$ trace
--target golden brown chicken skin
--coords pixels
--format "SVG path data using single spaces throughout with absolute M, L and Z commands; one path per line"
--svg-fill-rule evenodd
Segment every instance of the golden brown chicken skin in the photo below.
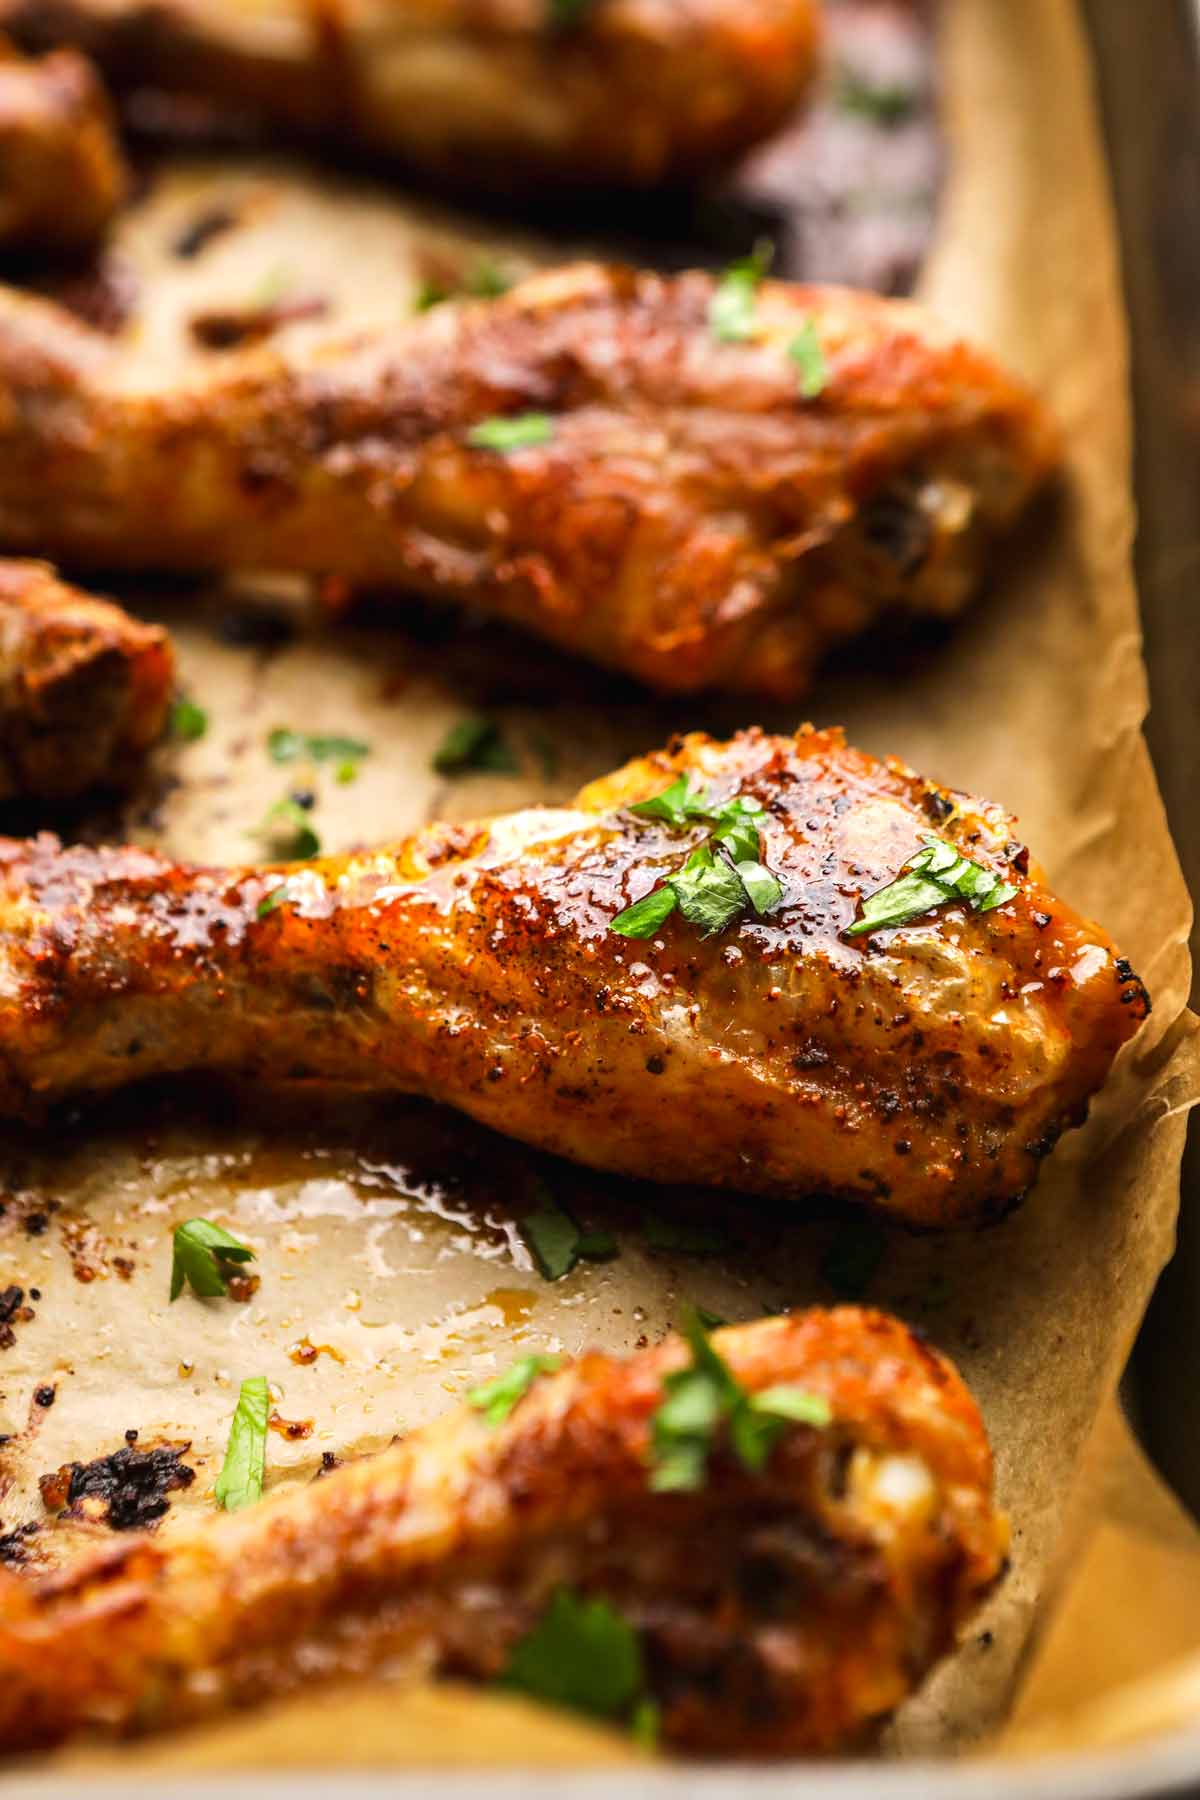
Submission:
M 83 56 L 65 49 L 35 60 L 22 57 L 0 35 L 0 247 L 71 252 L 89 249 L 102 235 L 127 192 L 128 176 L 109 105 L 97 75 Z
M 784 122 L 808 86 L 816 62 L 818 10 L 813 0 L 604 0 L 276 0 L 250 7 L 232 0 L 0 0 L 0 23 L 36 45 L 70 42 L 86 47 L 120 88 L 154 87 L 254 112 L 278 128 L 395 155 L 415 168 L 466 189 L 601 183 L 643 185 L 696 178 L 722 166 Z
M 128 1538 L 51 1577 L 0 1577 L 0 1748 L 42 1747 L 85 1729 L 131 1734 L 178 1725 L 315 1680 L 400 1664 L 406 1672 L 493 1681 L 561 1587 L 607 1602 L 637 1633 L 665 1745 L 693 1753 L 780 1755 L 841 1747 L 897 1705 L 953 1643 L 956 1631 L 1002 1571 L 1008 1532 L 993 1503 L 991 1455 L 976 1405 L 952 1365 L 894 1320 L 875 1312 L 842 1309 L 785 1316 L 717 1332 L 712 1341 L 746 1394 L 789 1385 L 828 1404 L 828 1423 L 784 1428 L 761 1471 L 748 1468 L 720 1432 L 699 1489 L 664 1493 L 650 1489 L 652 1425 L 668 1375 L 690 1361 L 678 1337 L 625 1361 L 594 1353 L 537 1380 L 502 1424 L 465 1405 L 376 1458 L 352 1464 L 305 1488 L 193 1527 L 189 1536 Z
M 209 1068 L 252 1078 L 415 1091 L 457 1106 L 504 1133 L 595 1167 L 666 1182 L 694 1182 L 791 1198 L 829 1192 L 864 1199 L 911 1225 L 938 1226 L 1003 1210 L 1024 1192 L 1062 1129 L 1077 1120 L 1148 1008 L 1145 991 L 1106 935 L 1059 900 L 1028 865 L 1006 813 L 845 746 L 840 733 L 805 730 L 792 739 L 747 732 L 723 744 L 695 734 L 584 789 L 572 807 L 528 809 L 483 823 L 436 826 L 383 850 L 270 870 L 194 870 L 142 849 L 63 849 L 53 837 L 0 843 L 0 1110 L 20 1115 L 57 1096 L 124 1085 L 144 1074 Z M 686 772 L 713 796 L 761 803 L 761 860 L 781 886 L 780 904 L 763 918 L 746 909 L 709 937 L 677 911 L 646 939 L 619 935 L 612 919 L 680 869 L 709 827 L 679 829 L 628 810 Z M 986 912 L 947 903 L 906 924 L 848 937 L 862 900 L 891 882 L 932 833 L 1011 884 L 1014 897 Z
M 50 567 L 42 563 L 0 560 L 0 801 L 23 799 L 64 800 L 98 786 L 125 782 L 164 729 L 174 675 L 174 656 L 165 630 L 136 621 L 115 604 L 91 596 L 59 580 Z
M 113 566 L 248 566 L 305 571 L 465 600 L 581 654 L 676 692 L 719 687 L 788 699 L 802 691 L 820 654 L 888 608 L 950 616 L 968 601 L 994 536 L 1011 523 L 1054 466 L 1054 433 L 1029 390 L 910 305 L 845 290 L 763 285 L 752 342 L 721 342 L 709 323 L 715 280 L 577 265 L 533 277 L 497 301 L 442 305 L 388 337 L 332 348 L 300 366 L 269 350 L 241 353 L 186 389 L 150 394 L 121 386 L 108 345 L 45 303 L 0 296 L 0 543 Z M 821 392 L 806 397 L 794 350 L 798 339 L 820 358 Z M 496 447 L 496 422 L 519 420 L 519 446 Z

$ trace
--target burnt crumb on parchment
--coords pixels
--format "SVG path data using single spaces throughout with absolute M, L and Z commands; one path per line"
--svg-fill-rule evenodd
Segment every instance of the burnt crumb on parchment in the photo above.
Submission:
M 107 1525 L 115 1531 L 145 1528 L 161 1518 L 170 1507 L 169 1493 L 188 1488 L 195 1480 L 195 1471 L 181 1460 L 190 1449 L 190 1442 L 141 1450 L 131 1444 L 86 1464 L 71 1462 L 39 1478 L 39 1488 L 46 1510 Z
M 240 214 L 232 206 L 219 204 L 206 207 L 195 215 L 188 225 L 178 234 L 172 245 L 172 254 L 180 260 L 194 260 L 211 243 L 237 226 Z
M 5 1533 L 0 1533 L 0 1566 L 17 1567 L 23 1566 L 31 1560 L 29 1548 L 30 1542 L 39 1532 L 41 1528 L 37 1522 L 29 1521 Z
M 25 1289 L 14 1284 L 0 1290 L 0 1350 L 11 1348 L 16 1342 L 14 1326 L 18 1322 L 31 1322 L 35 1316 L 33 1307 L 26 1303 Z M 40 1290 L 30 1289 L 30 1299 L 40 1298 Z

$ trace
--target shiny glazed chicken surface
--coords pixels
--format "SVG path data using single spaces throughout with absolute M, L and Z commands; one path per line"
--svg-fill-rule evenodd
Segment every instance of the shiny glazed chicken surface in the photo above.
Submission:
M 913 306 L 844 290 L 762 284 L 749 341 L 722 341 L 711 324 L 715 279 L 576 265 L 532 277 L 496 301 L 448 303 L 384 336 L 331 347 L 299 364 L 268 348 L 226 357 L 188 386 L 161 393 L 130 384 L 111 345 L 45 302 L 0 293 L 0 545 L 108 567 L 251 567 L 304 572 L 464 601 L 664 690 L 728 689 L 789 700 L 805 688 L 819 655 L 889 610 L 949 617 L 971 597 L 994 536 L 1012 523 L 1055 465 L 1055 435 L 1031 392 Z
M 395 154 L 415 167 L 470 190 L 551 182 L 649 185 L 701 175 L 727 163 L 784 122 L 806 89 L 816 62 L 818 10 L 815 0 L 759 0 L 750 8 L 729 0 L 317 0 L 273 0 L 248 7 L 233 0 L 0 0 L 0 23 L 31 44 L 73 42 L 97 58 L 116 86 L 161 88 L 252 112 L 279 128 Z
M 122 782 L 135 771 L 140 757 L 159 738 L 165 725 L 174 675 L 174 659 L 166 631 L 134 619 L 119 607 L 62 582 L 45 563 L 0 560 L 0 800 L 65 799 L 102 785 Z
M 414 1091 L 457 1106 L 504 1133 L 601 1169 L 795 1198 L 820 1192 L 858 1197 L 909 1223 L 934 1226 L 1002 1211 L 1024 1192 L 1063 1127 L 1080 1120 L 1116 1053 L 1149 1009 L 1145 991 L 1107 936 L 1047 890 L 1000 809 L 848 748 L 839 733 L 802 730 L 793 740 L 749 731 L 724 744 L 694 734 L 589 786 L 569 808 L 534 808 L 477 824 L 436 825 L 381 851 L 267 869 L 184 868 L 147 849 L 63 849 L 52 836 L 0 844 L 0 1109 L 22 1115 L 59 1096 L 120 1086 L 146 1074 L 211 1068 L 250 1078 Z M 747 909 L 708 937 L 677 911 L 646 939 L 614 932 L 613 917 L 679 871 L 709 827 L 676 828 L 628 810 L 685 773 L 714 798 L 759 802 L 761 860 L 780 885 L 779 905 L 762 918 Z M 891 883 L 932 834 L 1012 886 L 1013 896 L 986 913 L 947 903 L 907 923 L 847 937 L 863 899 Z
M 109 104 L 97 76 L 85 58 L 67 49 L 34 60 L 21 57 L 0 35 L 0 247 L 75 252 L 89 247 L 101 236 L 125 196 L 129 180 Z
M 466 1404 L 378 1456 L 345 1466 L 309 1486 L 162 1539 L 143 1534 L 105 1547 L 52 1577 L 0 1576 L 0 1747 L 43 1747 L 86 1729 L 131 1734 L 188 1722 L 322 1678 L 374 1671 L 493 1681 L 562 1587 L 608 1603 L 636 1631 L 664 1745 L 696 1753 L 788 1754 L 848 1744 L 917 1685 L 1003 1569 L 1008 1530 L 993 1504 L 991 1454 L 976 1406 L 952 1365 L 890 1317 L 850 1308 L 785 1316 L 717 1332 L 712 1342 L 747 1395 L 793 1386 L 827 1408 L 825 1424 L 786 1424 L 760 1469 L 750 1468 L 719 1431 L 701 1485 L 692 1492 L 651 1489 L 653 1418 L 665 1398 L 664 1379 L 690 1360 L 678 1337 L 623 1361 L 595 1353 L 537 1379 L 501 1424 Z

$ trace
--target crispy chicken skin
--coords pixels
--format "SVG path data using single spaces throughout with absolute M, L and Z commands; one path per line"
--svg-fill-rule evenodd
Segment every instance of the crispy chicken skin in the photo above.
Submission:
M 128 177 L 107 98 L 89 62 L 73 50 L 61 50 L 36 61 L 23 58 L 0 35 L 0 247 L 74 252 L 90 248 L 101 236 L 125 196 Z
M 585 788 L 571 808 L 533 808 L 477 824 L 435 825 L 391 848 L 291 867 L 234 871 L 183 868 L 146 849 L 63 849 L 54 837 L 0 842 L 0 1110 L 20 1115 L 57 1096 L 124 1085 L 144 1074 L 209 1068 L 255 1078 L 414 1091 L 457 1106 L 504 1133 L 595 1167 L 667 1182 L 686 1181 L 794 1198 L 821 1192 L 857 1197 L 912 1225 L 938 1226 L 1004 1211 L 1032 1183 L 1040 1158 L 1085 1106 L 1149 1007 L 1144 989 L 1105 934 L 1050 893 L 1013 838 L 1013 821 L 997 807 L 935 787 L 904 766 L 847 749 L 839 733 L 802 730 L 793 740 L 747 731 L 725 744 L 694 734 Z M 614 934 L 611 919 L 679 867 L 706 828 L 678 831 L 627 811 L 686 770 L 721 799 L 737 792 L 763 805 L 762 856 L 784 888 L 779 911 L 740 919 L 708 939 L 677 913 L 646 941 Z M 847 939 L 860 899 L 890 882 L 927 835 L 936 832 L 1017 885 L 1016 897 L 986 914 L 951 904 L 906 925 Z
M 639 1633 L 665 1744 L 692 1753 L 783 1755 L 847 1745 L 916 1686 L 1002 1571 L 1008 1530 L 993 1504 L 991 1455 L 976 1405 L 952 1365 L 890 1317 L 850 1308 L 780 1317 L 718 1332 L 713 1340 L 746 1391 L 792 1384 L 829 1402 L 829 1427 L 790 1426 L 757 1474 L 719 1444 L 699 1492 L 649 1491 L 650 1419 L 664 1398 L 663 1377 L 689 1360 L 678 1338 L 623 1361 L 593 1352 L 537 1382 L 498 1428 L 465 1405 L 375 1458 L 348 1465 L 307 1488 L 195 1526 L 187 1536 L 126 1538 L 53 1577 L 0 1577 L 0 1746 L 12 1750 L 46 1746 L 83 1729 L 144 1733 L 256 1702 L 304 1681 L 382 1668 L 491 1681 L 561 1584 L 607 1599 Z
M 151 394 L 119 385 L 108 345 L 46 303 L 8 293 L 0 298 L 0 543 L 103 564 L 191 568 L 223 564 L 305 571 L 469 601 L 564 646 L 669 691 L 719 687 L 789 700 L 804 689 L 818 655 L 889 607 L 950 616 L 968 601 L 993 536 L 1012 522 L 1055 464 L 1055 436 L 1031 392 L 909 304 L 842 290 L 765 284 L 758 299 L 759 336 L 750 343 L 719 342 L 707 322 L 714 278 L 575 265 L 533 277 L 497 301 L 443 305 L 385 338 L 334 347 L 299 367 L 269 349 L 243 353 L 186 389 Z M 550 415 L 549 440 L 506 453 L 471 442 L 481 421 L 532 412 Z M 825 356 L 825 390 L 805 400 L 791 344 L 812 329 Z
M 173 654 L 165 631 L 133 619 L 115 604 L 92 597 L 59 580 L 51 568 L 41 563 L 0 560 L 0 800 L 31 798 L 60 800 L 127 779 L 164 728 L 174 674 Z
M 817 56 L 817 0 L 611 0 L 330 0 L 81 0 L 0 0 L 0 22 L 31 44 L 74 42 L 95 56 L 118 87 L 155 87 L 246 109 L 285 130 L 382 151 L 457 187 L 512 189 L 528 183 L 652 185 L 702 176 L 726 164 L 784 122 L 810 83 Z

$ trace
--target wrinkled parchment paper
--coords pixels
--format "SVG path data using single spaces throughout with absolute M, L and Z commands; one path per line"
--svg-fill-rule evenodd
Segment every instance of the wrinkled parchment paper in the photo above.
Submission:
M 1118 1374 L 1172 1235 L 1185 1116 L 1200 1082 L 1185 1006 L 1189 909 L 1140 732 L 1146 697 L 1131 576 L 1126 348 L 1104 171 L 1074 0 L 958 0 L 945 11 L 943 62 L 952 170 L 924 297 L 1038 383 L 1066 430 L 1070 462 L 1066 494 L 997 565 L 991 590 L 948 642 L 829 676 L 805 709 L 874 751 L 895 751 L 942 780 L 1003 799 L 1062 892 L 1110 927 L 1152 989 L 1155 1013 L 1081 1131 L 1065 1138 L 1025 1207 L 1001 1226 L 944 1241 L 884 1234 L 866 1297 L 921 1325 L 957 1359 L 980 1399 L 996 1447 L 1000 1494 L 1014 1521 L 1013 1571 L 960 1650 L 898 1717 L 888 1742 L 901 1755 L 975 1742 L 1007 1709 L 1090 1430 Z M 269 1486 L 308 1479 L 323 1453 L 368 1451 L 421 1422 L 524 1349 L 628 1348 L 662 1333 L 688 1298 L 733 1319 L 830 1299 L 877 1228 L 857 1221 L 718 1207 L 736 1246 L 716 1260 L 649 1251 L 638 1221 L 646 1208 L 689 1203 L 549 1167 L 550 1179 L 621 1236 L 621 1257 L 548 1286 L 536 1276 L 512 1225 L 529 1196 L 534 1158 L 449 1116 L 403 1101 L 324 1118 L 262 1097 L 197 1091 L 114 1102 L 53 1144 L 5 1143 L 0 1270 L 41 1297 L 0 1360 L 0 1520 L 44 1522 L 29 1552 L 52 1559 L 77 1548 L 87 1529 L 47 1522 L 35 1477 L 125 1441 L 186 1443 L 196 1482 L 174 1500 L 163 1531 L 208 1510 L 239 1379 L 265 1372 L 280 1416 L 309 1435 L 269 1437 Z M 410 614 L 405 625 L 324 627 L 286 591 L 247 581 L 218 595 L 132 595 L 177 631 L 187 689 L 210 713 L 207 738 L 163 753 L 149 793 L 114 827 L 193 858 L 252 858 L 256 822 L 298 777 L 268 759 L 265 736 L 276 725 L 361 737 L 372 746 L 353 785 L 316 770 L 314 820 L 330 850 L 399 833 L 436 814 L 463 816 L 559 796 L 679 727 L 749 723 L 743 711 L 648 700 L 520 642 Z M 124 227 L 129 265 L 156 275 L 129 343 L 131 379 L 170 380 L 190 310 L 275 289 L 337 297 L 338 321 L 405 317 L 428 229 L 386 201 L 276 165 L 196 167 L 165 174 Z M 366 1694 L 315 1714 L 311 1701 L 166 1752 L 193 1767 L 224 1761 L 336 1760 L 340 1744 L 360 1761 L 525 1760 L 530 1726 L 490 1698 Z M 193 1214 L 216 1219 L 257 1248 L 260 1287 L 246 1303 L 166 1302 L 172 1226 Z M 431 772 L 430 755 L 452 722 L 485 703 L 520 752 L 521 773 L 446 779 Z M 162 261 L 168 245 L 203 206 L 233 202 L 243 220 L 194 262 Z M 591 1735 L 555 1725 L 560 1760 L 590 1754 Z M 328 335 L 328 320 L 293 326 L 294 343 Z M 299 634 L 281 645 L 262 626 L 295 618 Z M 317 1746 L 297 1735 L 300 1716 L 324 1719 Z M 440 249 L 472 256 L 445 223 Z M 547 253 L 527 242 L 511 260 Z

